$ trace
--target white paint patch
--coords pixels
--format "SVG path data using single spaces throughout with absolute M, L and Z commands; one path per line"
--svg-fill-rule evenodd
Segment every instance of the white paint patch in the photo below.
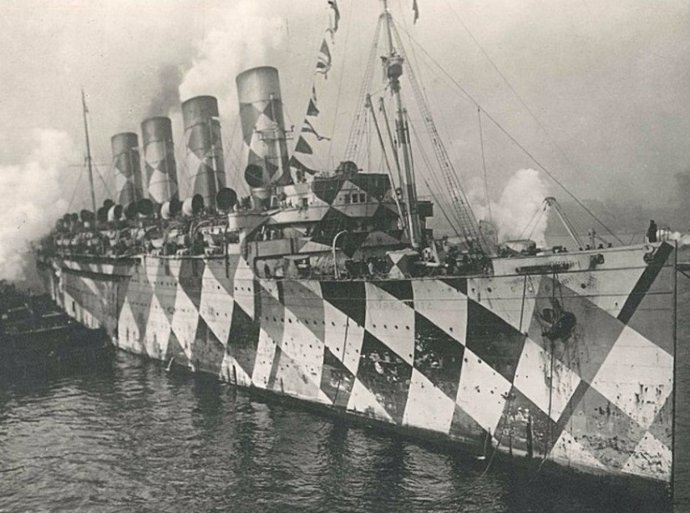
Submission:
M 566 466 L 578 468 L 578 467 L 592 469 L 607 470 L 606 466 L 598 460 L 588 451 L 568 432 L 564 430 L 554 445 L 549 456 L 551 460 Z
M 189 298 L 182 287 L 178 285 L 176 294 L 176 298 L 173 319 L 172 317 L 171 327 L 184 351 L 187 357 L 191 359 L 191 345 L 194 340 L 198 323 L 198 313 L 193 303 Z
M 301 375 L 306 379 L 317 384 L 317 389 L 321 381 L 323 366 L 324 342 L 318 339 L 310 329 L 304 324 L 290 311 L 286 307 L 285 312 L 285 320 L 283 334 L 283 339 L 281 343 L 281 350 L 292 359 L 298 368 Z
M 552 354 L 546 351 L 535 342 L 528 338 L 525 342 L 513 382 L 516 388 L 532 401 L 543 411 L 549 415 L 553 420 L 557 420 L 567 405 L 570 398 L 580 382 L 580 378 L 575 373 L 554 357 L 552 362 Z
M 202 290 L 201 294 L 199 312 L 202 317 L 214 334 L 225 347 L 227 343 L 230 331 L 234 304 L 234 299 L 225 289 L 212 272 L 207 265 L 202 282 Z
M 255 362 L 252 377 L 252 383 L 259 388 L 266 389 L 276 351 L 276 342 L 262 329 L 260 329 Z
M 486 278 L 474 278 L 468 280 L 468 296 L 476 301 L 522 333 L 526 333 L 530 325 L 539 291 L 541 280 L 540 276 L 534 275 L 532 276 L 501 276 Z
M 234 383 L 240 386 L 249 387 L 251 384 L 251 378 L 238 363 L 234 357 L 226 353 L 224 356 L 220 372 L 221 378 L 230 383 Z
M 452 423 L 455 406 L 454 401 L 433 385 L 429 379 L 417 370 L 413 369 L 403 420 L 403 424 L 436 431 L 448 434 Z
M 165 356 L 169 339 L 170 325 L 163 308 L 155 293 L 152 297 L 146 326 L 145 339 L 146 352 L 151 357 L 160 359 Z
M 126 299 L 122 306 L 118 322 L 118 343 L 119 347 L 138 353 L 139 351 L 137 342 L 139 336 L 136 322 L 128 299 Z
M 415 323 L 414 310 L 398 299 L 370 283 L 366 283 L 367 313 L 365 322 L 367 330 L 391 349 L 406 362 L 411 365 L 413 364 L 414 352 Z
M 592 386 L 644 428 L 649 428 L 672 391 L 673 375 L 673 357 L 630 327 L 626 326 L 593 380 Z
M 585 297 L 592 303 L 612 316 L 617 317 L 634 287 L 644 271 L 644 267 L 628 268 L 622 269 L 608 269 L 604 272 L 589 272 L 567 273 L 559 275 L 559 282 L 581 296 Z
M 238 262 L 233 281 L 234 288 L 233 293 L 235 301 L 242 309 L 253 321 L 255 319 L 254 290 L 254 276 L 252 271 L 244 259 L 240 258 Z
M 353 389 L 348 402 L 347 410 L 356 412 L 370 416 L 387 422 L 394 423 L 392 417 L 388 414 L 384 408 L 377 400 L 374 394 L 370 391 L 357 379 L 355 379 Z
M 350 319 L 342 312 L 328 302 L 324 300 L 325 340 L 325 345 L 345 366 L 353 375 L 357 374 L 364 333 L 364 327 L 357 325 L 354 321 Z
M 414 309 L 452 337 L 464 345 L 466 339 L 467 317 L 467 296 L 443 282 L 436 280 L 412 280 L 414 295 Z
M 468 349 L 465 349 L 458 393 L 456 403 L 481 426 L 494 434 L 503 412 L 507 398 L 512 385 L 501 375 Z
M 96 285 L 93 279 L 85 277 L 82 277 L 80 281 L 84 284 L 89 291 L 93 294 L 95 298 L 101 298 L 101 294 Z
M 659 480 L 670 481 L 671 473 L 672 454 L 670 449 L 650 433 L 648 432 L 639 443 L 634 452 L 623 467 L 624 472 L 640 476 L 653 478 Z
M 260 279 L 259 284 L 270 296 L 274 298 L 277 303 L 281 304 L 278 286 L 278 282 L 274 280 L 264 279 Z

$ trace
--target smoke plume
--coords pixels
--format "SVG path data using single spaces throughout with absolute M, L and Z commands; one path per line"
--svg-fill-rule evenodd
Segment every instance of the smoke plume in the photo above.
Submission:
M 159 84 L 158 91 L 151 101 L 147 110 L 147 117 L 160 116 L 166 116 L 172 110 L 179 109 L 180 99 L 179 90 L 183 77 L 183 71 L 179 66 L 171 65 L 166 65 L 158 68 L 158 82 Z
M 50 129 L 33 130 L 32 140 L 36 142 L 36 147 L 21 164 L 0 166 L 0 190 L 5 192 L 0 197 L 0 210 L 3 214 L 3 222 L 0 226 L 0 279 L 16 280 L 22 278 L 22 273 L 27 259 L 33 258 L 28 254 L 29 242 L 37 239 L 48 233 L 59 215 L 65 211 L 68 205 L 61 187 L 64 181 L 63 170 L 68 163 L 77 161 L 78 157 L 73 142 L 67 133 Z
M 669 240 L 678 242 L 678 247 L 682 248 L 690 246 L 690 234 L 686 234 L 676 231 L 670 231 L 661 229 L 658 234 L 661 240 Z
M 215 28 L 208 32 L 199 45 L 197 57 L 193 61 L 191 68 L 186 72 L 179 88 L 179 94 L 182 101 L 197 95 L 209 94 L 217 96 L 221 104 L 236 111 L 234 78 L 237 74 L 247 68 L 266 64 L 270 53 L 281 46 L 283 39 L 283 21 L 278 17 L 270 17 L 255 0 L 242 0 L 231 10 L 227 10 L 221 23 Z
M 490 221 L 495 225 L 499 241 L 523 238 L 529 238 L 533 240 L 539 245 L 545 245 L 545 235 L 547 223 L 547 215 L 542 215 L 543 201 L 548 195 L 548 189 L 539 172 L 533 169 L 521 169 L 511 176 L 504 188 L 498 201 L 492 201 L 490 211 L 491 217 Z M 469 195 L 478 217 L 489 220 L 489 211 L 487 207 L 483 190 L 478 187 L 473 187 Z

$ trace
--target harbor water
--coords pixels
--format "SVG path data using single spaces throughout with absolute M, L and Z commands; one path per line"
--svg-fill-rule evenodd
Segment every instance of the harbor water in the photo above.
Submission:
M 581 476 L 551 478 L 544 473 L 528 475 L 497 461 L 487 470 L 487 464 L 450 449 L 435 447 L 271 400 L 265 400 L 214 380 L 177 371 L 167 372 L 163 365 L 119 352 L 112 364 L 103 369 L 73 373 L 60 378 L 16 381 L 0 385 L 0 512 L 215 512 L 296 511 L 517 512 L 599 513 L 671 511 L 657 497 L 637 496 Z M 688 510 L 690 463 L 679 458 L 675 465 L 680 484 L 676 486 L 677 511 Z M 687 408 L 678 413 L 678 447 L 690 447 L 690 415 Z M 680 325 L 679 367 L 688 365 L 688 323 Z M 686 403 L 690 386 L 690 372 L 680 373 L 678 384 L 680 404 Z M 682 292 L 679 305 L 690 304 L 690 294 Z

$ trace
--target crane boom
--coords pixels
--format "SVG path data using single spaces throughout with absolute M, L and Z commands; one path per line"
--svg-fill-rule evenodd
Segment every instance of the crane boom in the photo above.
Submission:
M 546 205 L 556 211 L 557 214 L 563 225 L 564 225 L 570 236 L 580 248 L 584 247 L 573 226 L 569 219 L 563 210 L 558 202 L 555 197 L 547 197 L 544 201 Z

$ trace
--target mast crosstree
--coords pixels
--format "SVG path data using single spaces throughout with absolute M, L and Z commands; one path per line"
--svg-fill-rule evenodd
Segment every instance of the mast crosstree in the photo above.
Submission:
M 402 102 L 400 91 L 400 78 L 403 72 L 404 57 L 397 52 L 393 43 L 392 20 L 387 4 L 387 0 L 383 0 L 385 26 L 388 45 L 388 54 L 385 58 L 384 63 L 390 89 L 396 103 L 396 128 L 397 144 L 402 155 L 403 173 L 401 187 L 406 210 L 409 240 L 412 247 L 418 250 L 422 245 L 422 236 L 417 204 L 416 186 L 411 151 L 407 114 Z
M 381 57 L 385 79 L 394 104 L 394 127 L 390 127 L 383 99 L 379 97 L 379 109 L 383 117 L 382 125 L 391 148 L 391 159 L 387 165 L 394 164 L 401 198 L 402 217 L 412 248 L 419 249 L 425 244 L 416 185 L 415 167 L 410 133 L 415 129 L 410 125 L 409 114 L 404 105 L 401 90 L 401 79 L 405 62 L 408 58 L 398 30 L 389 9 L 387 0 L 382 0 L 384 10 L 379 17 L 360 96 L 363 107 L 357 114 L 348 139 L 346 159 L 356 160 L 367 121 L 366 112 L 375 116 L 371 103 L 371 95 L 365 93 L 371 85 L 372 70 L 382 30 L 386 54 Z M 424 147 L 418 140 L 420 154 L 430 173 L 437 173 L 431 177 L 446 199 L 446 203 L 437 203 L 454 232 L 465 240 L 471 253 L 489 255 L 494 251 L 484 238 L 455 168 L 444 145 L 413 67 L 409 66 L 406 70 L 414 101 L 417 105 L 424 124 L 424 132 L 428 135 L 437 166 L 431 166 L 426 156 Z M 380 138 L 383 154 L 387 151 Z M 432 196 L 436 197 L 434 191 L 430 189 Z M 422 177 L 425 184 L 430 184 Z

